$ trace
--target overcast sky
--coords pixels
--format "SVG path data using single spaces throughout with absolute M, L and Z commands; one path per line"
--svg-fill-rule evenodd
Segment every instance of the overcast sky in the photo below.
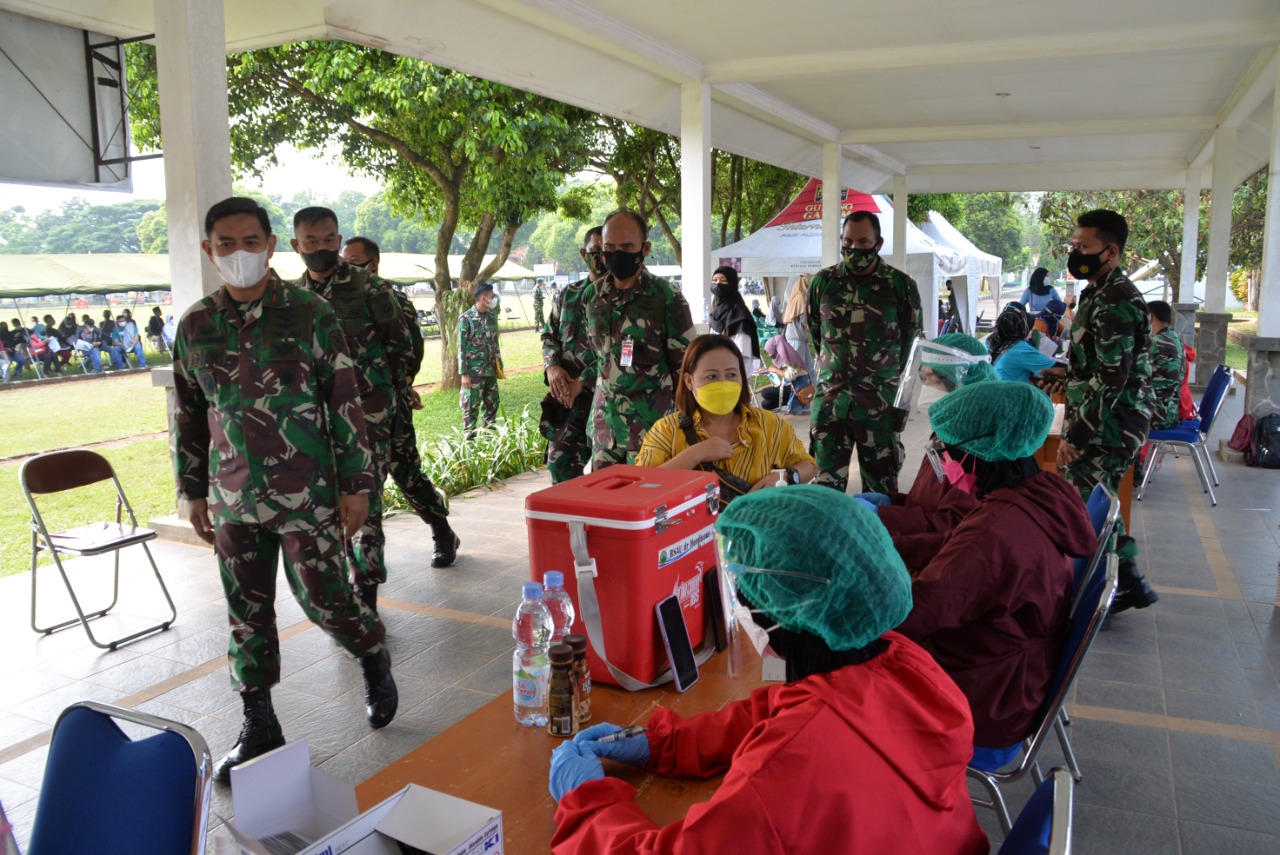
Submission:
M 60 188 L 0 182 L 0 210 L 22 206 L 30 213 L 57 208 L 65 202 L 77 197 L 84 198 L 92 204 L 111 205 L 131 199 L 165 199 L 163 165 L 161 159 L 136 162 L 133 168 L 133 194 L 127 194 L 115 191 L 97 191 L 80 188 Z M 379 185 L 371 179 L 352 177 L 333 158 L 291 151 L 280 155 L 283 165 L 267 172 L 260 188 L 269 195 L 278 195 L 287 200 L 306 189 L 315 189 L 325 196 L 333 198 L 346 189 L 355 189 L 370 195 L 379 191 Z M 245 180 L 245 185 L 254 186 L 254 180 Z

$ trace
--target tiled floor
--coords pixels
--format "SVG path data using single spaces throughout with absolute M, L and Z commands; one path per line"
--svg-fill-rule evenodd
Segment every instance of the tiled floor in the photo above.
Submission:
M 1142 560 L 1162 599 L 1156 607 L 1118 616 L 1096 643 L 1075 690 L 1071 736 L 1085 776 L 1076 793 L 1077 853 L 1280 853 L 1280 616 L 1275 609 L 1280 515 L 1280 476 L 1220 462 L 1219 506 L 1209 508 L 1188 459 L 1168 459 L 1134 512 L 1133 529 L 1142 544 Z M 387 523 L 390 579 L 381 596 L 401 698 L 400 714 L 385 730 L 371 732 L 363 718 L 359 668 L 306 619 L 283 587 L 278 600 L 285 677 L 272 696 L 289 739 L 309 738 L 314 760 L 338 776 L 357 783 L 509 688 L 509 620 L 527 571 L 523 497 L 546 484 L 545 471 L 513 479 L 504 489 L 453 500 L 453 518 L 463 540 L 462 559 L 451 569 L 431 570 L 429 531 L 413 517 L 398 517 Z M 44 638 L 29 630 L 29 576 L 0 579 L 0 643 L 8 652 L 0 667 L 0 797 L 24 844 L 34 814 L 51 725 L 68 702 L 88 698 L 114 702 L 187 722 L 203 733 L 216 757 L 233 743 L 241 723 L 238 697 L 227 687 L 225 617 L 214 563 L 207 549 L 160 543 L 155 549 L 181 615 L 171 630 L 109 653 L 91 648 L 77 627 Z M 141 578 L 130 575 L 123 595 L 134 613 L 154 605 Z M 1214 437 L 1227 437 L 1240 411 L 1239 397 L 1229 398 Z M 232 809 L 227 791 L 215 788 L 213 811 L 227 817 Z M 41 608 L 57 609 L 65 598 L 51 586 Z M 992 815 L 978 811 L 993 840 L 1000 840 Z M 919 448 L 922 425 L 913 425 L 907 449 Z M 1010 801 L 1016 811 L 1031 788 L 1024 784 Z M 1060 758 L 1053 743 L 1045 752 L 1050 765 Z M 132 618 L 104 618 L 104 627 Z

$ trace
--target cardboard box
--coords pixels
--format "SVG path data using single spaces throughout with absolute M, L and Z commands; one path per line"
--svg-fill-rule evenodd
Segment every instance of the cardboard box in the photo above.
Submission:
M 231 771 L 235 821 L 226 823 L 243 855 L 280 855 L 287 852 L 307 855 L 401 855 L 397 842 L 432 855 L 501 855 L 503 848 L 501 811 L 412 784 L 360 815 L 352 786 L 310 766 L 306 741 L 287 745 Z

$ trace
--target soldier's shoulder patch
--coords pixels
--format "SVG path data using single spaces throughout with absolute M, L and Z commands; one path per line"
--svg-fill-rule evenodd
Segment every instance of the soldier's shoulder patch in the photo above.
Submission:
M 369 304 L 375 321 L 381 324 L 390 323 L 400 311 L 392 292 L 387 288 L 379 288 L 373 290 L 369 298 Z

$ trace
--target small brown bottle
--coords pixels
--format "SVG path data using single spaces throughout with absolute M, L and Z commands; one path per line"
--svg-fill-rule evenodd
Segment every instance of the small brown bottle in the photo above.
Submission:
M 551 646 L 548 651 L 551 667 L 548 695 L 549 709 L 548 730 L 551 735 L 564 738 L 571 737 L 579 731 L 576 713 L 578 702 L 577 682 L 574 678 L 573 669 L 574 652 L 572 647 L 564 643 Z
M 578 686 L 577 722 L 581 725 L 589 721 L 591 717 L 591 675 L 586 656 L 587 646 L 587 640 L 585 636 L 578 634 L 571 634 L 564 637 L 563 642 L 571 647 L 574 652 L 573 673 Z

